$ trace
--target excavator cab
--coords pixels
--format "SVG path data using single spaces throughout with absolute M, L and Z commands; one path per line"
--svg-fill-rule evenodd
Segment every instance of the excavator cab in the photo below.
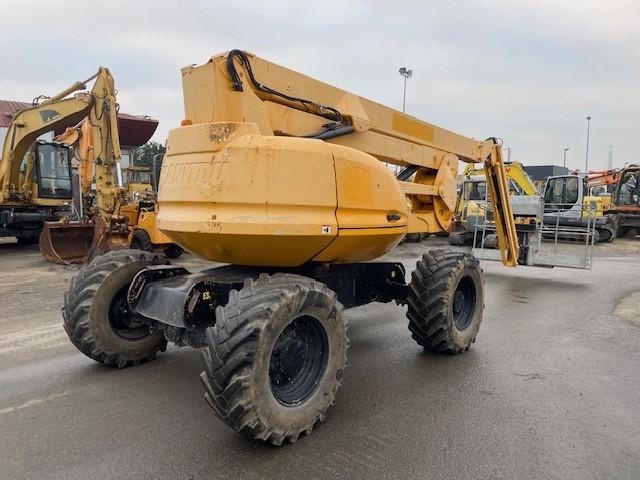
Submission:
M 65 145 L 56 143 L 38 141 L 35 145 L 35 172 L 36 170 L 35 182 L 37 190 L 36 198 L 51 199 L 63 199 L 71 200 L 73 196 L 72 185 L 72 172 L 69 148 Z
M 640 207 L 640 171 L 628 169 L 630 170 L 625 172 L 619 185 L 619 189 L 617 193 L 616 204 L 617 205 L 631 206 Z
M 149 196 L 153 196 L 154 190 L 151 181 L 151 170 L 147 167 L 130 166 L 130 167 L 123 168 L 124 184 L 127 190 L 128 197 L 133 199 L 142 198 Z

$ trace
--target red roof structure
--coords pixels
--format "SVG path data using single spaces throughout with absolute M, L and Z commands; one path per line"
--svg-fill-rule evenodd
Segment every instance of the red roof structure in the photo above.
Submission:
M 159 122 L 148 116 L 118 113 L 118 124 L 121 145 L 127 147 L 138 147 L 146 143 L 152 137 L 156 130 Z M 21 110 L 33 106 L 29 103 L 14 101 L 0 100 L 0 128 L 7 128 L 10 124 L 15 113 Z M 55 131 L 55 135 L 62 133 L 65 128 L 61 128 Z
M 29 103 L 14 101 L 0 100 L 0 128 L 7 128 L 10 124 L 12 120 L 13 114 L 19 111 L 32 105 Z

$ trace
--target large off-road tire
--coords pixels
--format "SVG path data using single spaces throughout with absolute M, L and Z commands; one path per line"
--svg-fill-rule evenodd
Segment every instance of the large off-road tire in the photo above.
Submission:
M 161 331 L 152 331 L 146 326 L 135 320 L 128 309 L 126 298 L 128 287 L 136 274 L 154 262 L 154 255 L 140 250 L 114 250 L 96 258 L 82 269 L 72 280 L 69 289 L 64 298 L 63 317 L 65 329 L 71 341 L 82 353 L 96 361 L 112 367 L 122 368 L 152 359 L 158 352 L 166 348 L 166 340 Z
M 467 350 L 475 339 L 482 320 L 484 304 L 484 295 L 482 271 L 476 258 L 468 254 L 433 250 L 423 255 L 412 275 L 408 290 L 408 305 L 407 316 L 409 320 L 409 328 L 415 341 L 427 350 L 434 352 L 456 354 Z
M 201 375 L 205 390 L 205 398 L 216 414 L 233 429 L 251 438 L 282 445 L 284 441 L 295 442 L 301 433 L 310 434 L 315 424 L 324 419 L 328 408 L 334 403 L 336 393 L 341 383 L 348 345 L 345 322 L 342 317 L 342 305 L 337 301 L 335 293 L 319 282 L 298 275 L 280 274 L 269 276 L 262 274 L 257 281 L 248 280 L 241 291 L 232 291 L 227 305 L 216 309 L 216 325 L 206 330 L 207 347 L 203 352 L 205 368 Z
M 467 242 L 469 236 L 468 232 L 453 232 L 449 234 L 448 239 L 449 244 L 455 246 L 464 246 L 472 243 L 473 240 L 470 240 Z
M 164 253 L 166 257 L 170 259 L 174 259 L 179 257 L 184 253 L 184 249 L 182 249 L 179 245 L 175 244 L 171 244 L 164 249 Z
M 143 250 L 149 252 L 153 252 L 154 248 L 149 235 L 147 231 L 143 229 L 139 228 L 134 230 L 131 237 L 131 249 L 139 250 Z
M 422 234 L 420 233 L 407 233 L 404 238 L 404 241 L 408 243 L 416 243 L 420 242 L 423 238 Z
M 466 231 L 461 231 L 459 232 L 453 232 L 449 234 L 448 239 L 449 244 L 453 246 L 473 246 L 475 240 L 475 247 L 478 248 L 482 247 L 483 237 L 482 232 Z M 489 245 L 493 242 L 490 238 L 493 234 L 485 234 L 484 239 L 484 248 L 496 248 Z

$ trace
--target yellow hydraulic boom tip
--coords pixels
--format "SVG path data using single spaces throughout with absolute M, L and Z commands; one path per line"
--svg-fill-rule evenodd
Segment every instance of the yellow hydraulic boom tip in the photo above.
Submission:
M 506 266 L 517 266 L 519 255 L 519 245 L 510 201 L 508 184 L 501 152 L 501 148 L 495 139 L 491 140 L 495 143 L 490 155 L 485 162 L 485 173 L 489 190 L 489 194 L 493 204 L 496 232 L 498 239 L 498 247 L 501 255 L 502 263 Z

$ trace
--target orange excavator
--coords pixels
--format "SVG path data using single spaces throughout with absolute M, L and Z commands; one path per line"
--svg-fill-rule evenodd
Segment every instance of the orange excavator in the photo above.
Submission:
M 611 202 L 604 207 L 604 214 L 611 215 L 615 217 L 619 236 L 636 237 L 640 232 L 640 164 L 633 164 L 620 169 L 615 169 L 589 172 L 587 179 L 587 185 L 591 188 L 604 186 L 608 187 Z

